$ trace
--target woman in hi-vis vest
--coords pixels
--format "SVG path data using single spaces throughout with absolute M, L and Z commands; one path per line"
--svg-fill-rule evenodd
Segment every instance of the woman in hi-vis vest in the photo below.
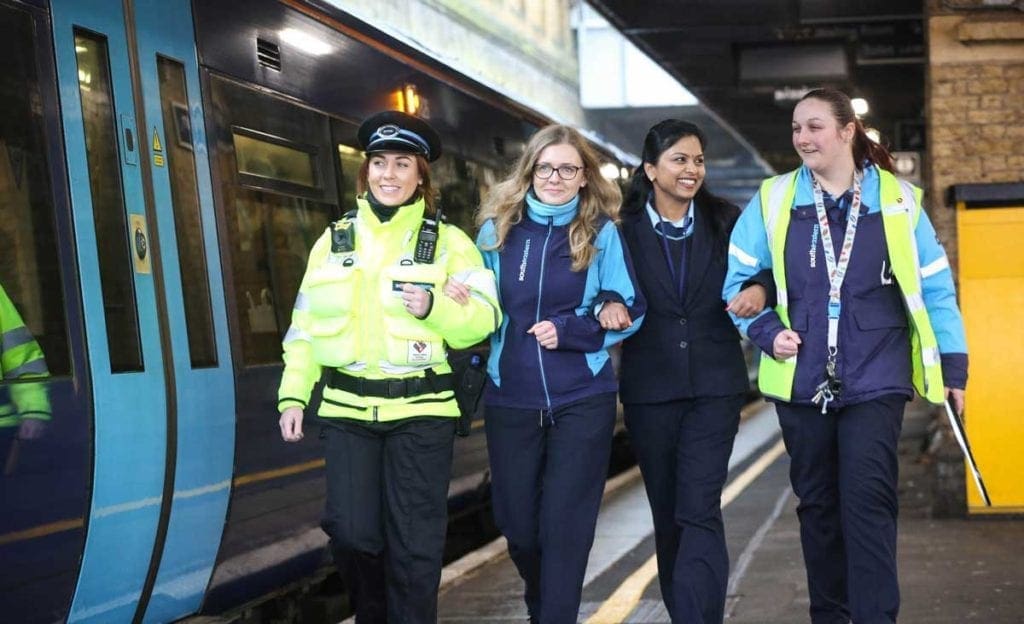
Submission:
M 439 222 L 428 162 L 440 157 L 440 138 L 425 121 L 400 112 L 388 111 L 370 117 L 359 127 L 358 140 L 367 155 L 357 177 L 357 210 L 331 225 L 313 246 L 283 345 L 285 366 L 279 391 L 280 428 L 284 441 L 297 442 L 303 438 L 303 415 L 315 383 L 324 376 L 323 397 L 317 414 L 326 453 L 326 507 L 322 523 L 359 623 L 394 622 L 429 624 L 436 622 L 437 597 L 447 523 L 447 496 L 458 407 L 453 392 L 453 375 L 446 359 L 447 347 L 465 348 L 485 339 L 501 322 L 493 273 L 485 267 L 473 242 L 458 228 Z M 439 294 L 445 282 L 454 276 L 471 295 L 461 304 Z
M 900 601 L 896 567 L 898 442 L 905 404 L 916 392 L 935 404 L 949 397 L 956 411 L 962 411 L 967 374 L 966 340 L 949 264 L 921 202 L 921 190 L 893 177 L 891 155 L 867 136 L 846 95 L 833 89 L 815 89 L 804 96 L 793 111 L 791 140 L 804 165 L 797 170 L 765 181 L 741 216 L 731 236 L 729 266 L 723 294 L 729 299 L 751 275 L 770 267 L 777 286 L 777 306 L 751 319 L 736 319 L 737 324 L 763 351 L 758 381 L 764 395 L 775 402 L 791 464 L 790 479 L 797 497 L 812 622 L 896 622 Z

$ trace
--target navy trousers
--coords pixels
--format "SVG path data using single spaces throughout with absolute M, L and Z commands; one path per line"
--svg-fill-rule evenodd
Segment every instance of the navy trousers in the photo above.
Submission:
M 624 406 L 625 420 L 643 477 L 653 516 L 660 586 L 664 602 L 673 622 L 678 624 L 721 623 L 723 619 L 729 566 L 720 502 L 734 440 L 737 433 L 743 396 L 733 396 L 690 399 L 658 404 L 629 404 Z
M 455 418 L 425 417 L 377 424 L 343 419 L 322 428 L 325 441 L 327 493 L 323 527 L 330 539 L 333 556 L 350 594 L 358 624 L 434 624 L 437 619 L 437 597 L 447 525 L 447 492 L 450 478 L 455 425 Z
M 615 393 L 603 393 L 548 412 L 487 406 L 485 423 L 491 470 L 493 509 L 497 525 L 507 540 L 510 555 L 525 583 L 525 600 L 531 620 L 543 624 L 576 624 L 589 552 L 593 542 L 598 512 L 607 475 L 616 411 Z
M 791 458 L 790 479 L 799 501 L 797 509 L 809 589 L 811 622 L 817 624 L 887 624 L 896 622 L 900 602 L 896 557 L 898 498 L 898 464 L 897 449 L 906 397 L 899 395 L 888 395 L 821 414 L 819 407 L 776 404 L 785 444 Z

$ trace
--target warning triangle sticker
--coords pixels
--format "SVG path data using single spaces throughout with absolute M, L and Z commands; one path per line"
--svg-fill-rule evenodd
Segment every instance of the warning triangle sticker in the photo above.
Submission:
M 161 142 L 156 128 L 154 128 L 152 143 L 152 148 L 154 152 L 161 152 L 163 151 Z

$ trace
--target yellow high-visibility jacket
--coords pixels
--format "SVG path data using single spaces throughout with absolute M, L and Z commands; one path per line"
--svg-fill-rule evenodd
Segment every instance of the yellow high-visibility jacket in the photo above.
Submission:
M 33 334 L 25 325 L 22 318 L 5 290 L 0 285 L 0 379 L 7 381 L 30 378 L 44 378 L 49 376 L 43 353 Z M 41 383 L 13 383 L 6 387 L 6 395 L 0 401 L 0 427 L 14 427 L 19 425 L 24 418 L 32 418 L 47 421 L 51 419 L 51 409 L 45 385 Z
M 292 324 L 283 341 L 285 366 L 279 391 L 279 410 L 308 404 L 312 388 L 326 369 L 335 369 L 348 376 L 370 379 L 394 379 L 423 377 L 428 369 L 438 374 L 450 373 L 446 347 L 465 348 L 483 341 L 501 322 L 494 274 L 483 266 L 481 255 L 472 241 L 458 228 L 441 223 L 435 260 L 431 265 L 412 262 L 414 248 L 425 210 L 422 199 L 400 208 L 390 220 L 382 224 L 364 199 L 359 198 L 356 216 L 331 225 L 313 246 L 292 314 Z M 456 417 L 460 413 L 451 390 L 397 398 L 365 396 L 331 387 L 329 375 L 318 415 L 373 421 L 387 421 L 423 415 Z M 406 282 L 430 289 L 435 297 L 426 319 L 416 319 L 403 306 L 400 286 Z M 469 305 L 461 305 L 442 294 L 442 287 L 449 277 L 464 283 L 472 290 Z M 354 251 L 332 253 L 332 232 L 335 227 L 355 229 Z

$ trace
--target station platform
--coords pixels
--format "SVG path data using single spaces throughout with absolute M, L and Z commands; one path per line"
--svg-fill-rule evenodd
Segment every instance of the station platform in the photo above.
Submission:
M 928 405 L 913 402 L 907 409 L 900 446 L 901 477 L 900 488 L 901 510 L 898 552 L 902 592 L 901 623 L 956 624 L 973 621 L 994 624 L 1024 623 L 1024 521 L 1018 518 L 936 519 L 932 516 L 934 490 L 926 442 L 932 415 Z M 730 476 L 722 498 L 731 565 L 726 617 L 731 623 L 786 624 L 809 621 L 806 580 L 800 548 L 795 496 L 788 485 L 788 457 L 784 452 L 774 410 L 770 404 L 759 403 L 747 408 L 730 464 Z M 671 622 L 662 603 L 656 575 L 653 534 L 649 509 L 639 472 L 634 469 L 608 482 L 587 572 L 579 621 L 591 624 Z M 526 622 L 527 614 L 521 597 L 522 583 L 506 551 L 503 538 L 445 567 L 439 604 L 439 622 Z

